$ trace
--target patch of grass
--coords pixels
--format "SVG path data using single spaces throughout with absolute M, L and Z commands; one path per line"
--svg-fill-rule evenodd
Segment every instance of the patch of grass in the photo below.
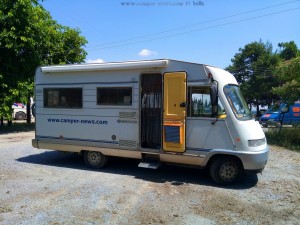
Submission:
M 5 124 L 2 126 L 0 126 L 0 134 L 15 133 L 19 132 L 23 132 L 34 131 L 35 129 L 35 123 L 28 124 L 26 123 L 13 123 L 12 126 L 7 126 L 9 125 Z
M 280 132 L 279 131 L 278 129 L 269 129 L 269 131 L 265 133 L 268 143 L 269 144 L 276 145 L 287 148 L 287 149 L 299 151 L 300 153 L 300 127 L 295 127 L 297 128 L 282 128 Z

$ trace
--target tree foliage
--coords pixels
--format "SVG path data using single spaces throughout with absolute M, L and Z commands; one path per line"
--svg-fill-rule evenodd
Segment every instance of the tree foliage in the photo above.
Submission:
M 36 67 L 42 65 L 58 64 L 79 63 L 84 62 L 87 53 L 82 47 L 87 43 L 86 39 L 80 35 L 80 30 L 71 28 L 58 24 L 45 9 L 41 6 L 37 0 L 2 0 L 0 3 L 0 78 L 1 82 L 0 91 L 0 116 L 11 117 L 11 110 L 6 110 L 11 107 L 13 101 L 21 101 L 25 95 L 33 95 L 33 88 L 32 84 L 34 79 L 34 75 Z
M 276 69 L 276 73 L 275 73 L 277 78 L 280 82 L 280 85 L 277 87 L 273 87 L 272 91 L 277 94 L 281 96 L 284 100 L 290 103 L 292 103 L 300 99 L 300 56 L 290 60 L 282 62 Z
M 294 41 L 290 41 L 290 42 L 279 43 L 278 46 L 280 48 L 279 53 L 280 58 L 284 60 L 289 60 L 298 56 L 300 56 L 299 51 L 295 42 Z
M 300 98 L 299 87 L 300 89 L 300 52 L 294 41 L 278 43 L 279 50 L 273 51 L 272 43 L 259 41 L 250 43 L 239 49 L 239 52 L 235 54 L 231 65 L 226 68 L 229 71 L 235 76 L 239 84 L 248 104 L 255 103 L 258 109 L 259 104 L 269 104 L 276 100 L 281 99 L 285 101 L 294 101 Z
M 262 41 L 250 43 L 239 49 L 239 52 L 235 54 L 234 58 L 231 59 L 232 64 L 225 69 L 230 72 L 235 76 L 239 84 L 247 102 L 249 104 L 255 103 L 257 106 L 262 103 L 269 104 L 275 96 L 271 91 L 272 87 L 276 86 L 278 81 L 273 77 L 275 68 L 279 61 L 279 56 L 273 53 L 273 49 L 272 44 L 268 42 L 264 43 Z

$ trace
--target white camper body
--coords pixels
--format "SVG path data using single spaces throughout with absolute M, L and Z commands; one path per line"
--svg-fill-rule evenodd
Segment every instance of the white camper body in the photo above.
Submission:
M 87 64 L 40 67 L 36 70 L 35 85 L 36 119 L 36 134 L 32 145 L 37 148 L 83 153 L 86 164 L 95 167 L 101 167 L 105 165 L 108 156 L 115 156 L 141 159 L 140 167 L 156 168 L 161 163 L 174 163 L 204 167 L 209 166 L 211 176 L 217 183 L 226 184 L 236 180 L 243 171 L 256 172 L 261 172 L 266 164 L 268 156 L 268 148 L 264 134 L 259 124 L 254 120 L 240 92 L 235 78 L 229 73 L 221 69 L 205 65 L 171 60 L 151 60 L 147 61 L 134 61 L 115 63 Z

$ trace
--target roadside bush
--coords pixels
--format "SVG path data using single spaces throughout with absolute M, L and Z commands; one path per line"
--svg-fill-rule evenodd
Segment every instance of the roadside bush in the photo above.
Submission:
M 284 147 L 289 149 L 292 150 L 300 151 L 300 127 L 298 126 L 294 128 L 282 128 L 280 132 L 279 133 L 279 129 L 269 129 L 269 131 L 265 133 L 268 143 L 269 144 L 276 145 Z

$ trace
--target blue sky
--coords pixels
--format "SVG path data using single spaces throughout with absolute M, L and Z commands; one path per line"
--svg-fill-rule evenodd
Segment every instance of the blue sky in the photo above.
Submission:
M 179 0 L 83 0 L 45 0 L 42 4 L 58 23 L 74 28 L 79 28 L 88 41 L 85 48 L 88 53 L 85 62 L 106 62 L 166 58 L 208 64 L 223 68 L 229 65 L 235 53 L 242 47 L 251 42 L 260 40 L 264 42 L 268 41 L 272 43 L 275 51 L 279 42 L 295 41 L 300 49 L 300 31 L 299 27 L 300 17 L 300 1 L 284 0 L 253 0 L 249 1 L 227 0 L 205 0 L 199 1 Z

